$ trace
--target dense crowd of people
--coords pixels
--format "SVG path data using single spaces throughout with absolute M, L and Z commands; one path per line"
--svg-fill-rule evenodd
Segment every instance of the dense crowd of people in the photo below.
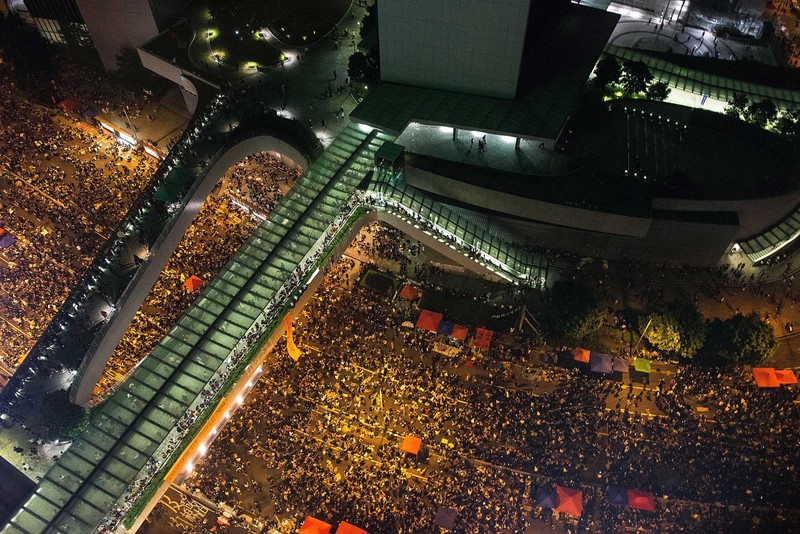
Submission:
M 212 279 L 297 179 L 299 174 L 297 170 L 286 166 L 275 156 L 268 153 L 257 153 L 234 166 L 225 175 L 208 198 L 167 264 L 109 360 L 96 389 L 99 394 L 106 393 L 123 379 L 132 368 L 157 345 L 196 298 L 197 292 L 184 287 L 184 282 L 193 275 L 204 281 Z
M 124 150 L 75 115 L 35 103 L 16 94 L 8 66 L 0 66 L 0 197 L 0 227 L 13 236 L 16 242 L 0 252 L 0 361 L 13 370 L 25 356 L 84 270 L 116 226 L 153 172 L 155 162 L 144 156 Z M 64 80 L 64 87 L 76 85 Z
M 759 391 L 744 370 L 717 376 L 690 366 L 676 367 L 674 375 L 637 390 L 630 383 L 596 379 L 580 369 L 532 362 L 523 339 L 495 345 L 483 359 L 467 346 L 457 346 L 457 356 L 445 356 L 432 350 L 444 337 L 399 326 L 417 313 L 351 281 L 362 264 L 346 257 L 339 262 L 306 310 L 296 334 L 306 354 L 295 364 L 281 347 L 247 402 L 218 437 L 185 486 L 265 522 L 284 532 L 294 532 L 307 514 L 335 524 L 344 520 L 376 533 L 439 532 L 433 521 L 441 506 L 457 510 L 456 532 L 523 532 L 535 520 L 559 525 L 564 517 L 536 505 L 537 488 L 556 484 L 583 489 L 583 514 L 568 521 L 568 528 L 615 533 L 626 528 L 642 531 L 715 532 L 726 530 L 786 532 L 799 523 L 797 474 L 793 460 L 800 451 L 797 392 L 793 387 L 771 392 Z M 611 504 L 607 488 L 617 485 L 656 494 L 654 513 Z M 422 451 L 414 457 L 399 450 L 407 434 L 422 438 Z M 664 414 L 653 418 L 639 403 L 651 398 Z M 369 242 L 356 240 L 362 254 L 374 251 Z M 704 415 L 692 407 L 700 403 L 713 409 Z

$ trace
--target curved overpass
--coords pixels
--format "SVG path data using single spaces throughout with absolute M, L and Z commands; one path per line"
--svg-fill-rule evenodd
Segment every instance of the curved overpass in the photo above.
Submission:
M 314 163 L 211 283 L 157 347 L 135 369 L 125 384 L 98 409 L 89 426 L 46 474 L 34 493 L 4 528 L 3 533 L 92 532 L 115 524 L 132 501 L 150 484 L 153 474 L 175 462 L 187 429 L 202 420 L 224 396 L 232 380 L 242 372 L 252 356 L 251 346 L 274 331 L 281 319 L 355 222 L 371 209 L 386 212 L 384 218 L 417 234 L 436 248 L 458 250 L 476 268 L 514 281 L 539 282 L 546 271 L 544 260 L 496 237 L 489 228 L 478 227 L 428 198 L 396 181 L 395 177 L 372 167 L 376 150 L 391 136 L 352 123 Z M 242 151 L 217 160 L 208 171 L 208 182 L 213 184 L 213 174 L 222 174 L 226 162 L 238 160 L 244 152 L 264 147 L 255 139 L 236 146 Z M 370 172 L 374 174 L 366 192 L 356 189 Z
M 256 135 L 239 142 L 227 150 L 198 176 L 173 225 L 155 248 L 151 248 L 148 257 L 140 268 L 137 280 L 132 285 L 129 293 L 106 323 L 98 342 L 92 345 L 83 360 L 71 388 L 71 399 L 75 404 L 85 405 L 89 403 L 95 386 L 99 380 L 107 362 L 139 309 L 208 196 L 227 170 L 236 163 L 253 154 L 261 152 L 269 152 L 278 156 L 288 166 L 304 170 L 309 167 L 306 158 L 292 145 L 275 137 L 266 135 Z

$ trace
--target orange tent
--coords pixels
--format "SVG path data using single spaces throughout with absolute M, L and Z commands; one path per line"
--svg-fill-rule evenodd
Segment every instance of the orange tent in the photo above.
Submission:
M 775 370 L 774 372 L 779 383 L 782 384 L 797 384 L 798 380 L 794 373 L 791 369 L 786 369 L 784 370 Z
M 575 347 L 572 352 L 575 361 L 576 361 L 588 364 L 590 360 L 590 356 L 591 352 L 586 349 Z
M 299 530 L 299 534 L 329 534 L 331 531 L 332 525 L 308 515 Z
M 419 451 L 421 446 L 421 438 L 409 435 L 405 437 L 405 438 L 401 446 L 401 450 L 408 453 L 416 455 Z
M 191 291 L 196 291 L 201 287 L 203 283 L 202 279 L 194 275 L 193 275 L 187 279 L 184 285 Z
M 443 318 L 442 314 L 423 309 L 416 324 L 417 328 L 429 331 L 436 333 L 439 325 Z
M 754 377 L 757 385 L 761 388 L 772 388 L 779 387 L 780 383 L 773 368 L 753 368 L 752 371 Z
M 336 534 L 367 534 L 367 531 L 344 521 L 342 521 L 339 525 L 336 531 Z
M 627 492 L 627 502 L 629 507 L 649 511 L 654 511 L 654 499 L 653 494 L 649 492 L 629 489 Z
M 468 333 L 468 328 L 465 326 L 457 324 L 453 326 L 453 329 L 450 335 L 453 338 L 463 342 L 466 338 Z
M 557 485 L 555 485 L 558 498 L 558 505 L 556 508 L 557 511 L 576 516 L 581 516 L 582 512 L 582 491 L 578 489 L 568 488 Z
M 410 301 L 416 299 L 420 292 L 414 287 L 410 285 L 404 285 L 400 292 L 399 296 L 404 299 Z
M 488 350 L 493 336 L 493 332 L 494 331 L 478 327 L 477 329 L 475 338 L 474 342 L 474 346 L 480 350 Z

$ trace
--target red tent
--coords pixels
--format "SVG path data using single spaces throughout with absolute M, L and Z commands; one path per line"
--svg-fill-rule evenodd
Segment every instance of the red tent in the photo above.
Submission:
M 468 328 L 462 325 L 455 324 L 450 335 L 453 338 L 463 342 L 465 340 L 468 333 Z
M 557 511 L 580 517 L 582 513 L 582 491 L 578 489 L 568 488 L 557 485 L 555 485 L 558 498 L 558 505 L 556 508 Z
M 64 112 L 69 111 L 77 107 L 80 103 L 75 99 L 70 97 L 60 102 L 58 105 Z
M 184 285 L 191 291 L 196 291 L 201 287 L 203 283 L 202 279 L 194 275 L 193 275 L 187 279 Z
M 421 438 L 409 435 L 405 437 L 405 438 L 401 446 L 401 450 L 408 453 L 416 455 L 419 451 L 421 446 Z
M 331 531 L 332 525 L 308 515 L 299 530 L 299 534 L 329 534 Z
M 649 511 L 654 511 L 654 497 L 652 493 L 644 491 L 627 489 L 627 502 L 629 507 Z
M 417 298 L 420 292 L 414 287 L 410 285 L 404 285 L 399 294 L 401 298 L 411 301 Z
M 436 333 L 440 322 L 443 318 L 442 314 L 423 309 L 416 324 L 417 328 L 429 331 Z
M 753 368 L 752 371 L 754 377 L 757 385 L 761 388 L 772 388 L 779 387 L 780 383 L 773 368 Z
M 575 361 L 589 364 L 590 359 L 590 351 L 586 349 L 575 347 L 572 352 Z
M 336 531 L 336 534 L 367 534 L 367 531 L 344 521 L 342 521 L 339 525 Z
M 774 372 L 779 383 L 782 384 L 797 384 L 798 380 L 794 373 L 791 369 L 786 369 L 784 370 L 775 370 Z
M 482 328 L 477 328 L 474 344 L 475 347 L 480 350 L 488 350 L 493 336 L 493 331 Z

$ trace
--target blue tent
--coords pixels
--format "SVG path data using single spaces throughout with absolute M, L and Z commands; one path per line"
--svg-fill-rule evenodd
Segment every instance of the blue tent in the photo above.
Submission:
M 621 506 L 627 506 L 627 494 L 626 489 L 620 486 L 610 486 L 608 496 L 609 501 L 612 505 Z
M 557 499 L 557 495 L 555 491 L 552 487 L 548 486 L 542 486 L 538 488 L 536 499 L 536 504 L 541 507 L 553 509 L 557 507 L 558 504 Z
M 454 324 L 451 322 L 446 320 L 442 320 L 437 328 L 437 333 L 448 336 L 453 332 Z
M 590 370 L 593 372 L 607 374 L 612 373 L 612 358 L 607 354 L 599 353 L 592 351 L 590 358 Z

